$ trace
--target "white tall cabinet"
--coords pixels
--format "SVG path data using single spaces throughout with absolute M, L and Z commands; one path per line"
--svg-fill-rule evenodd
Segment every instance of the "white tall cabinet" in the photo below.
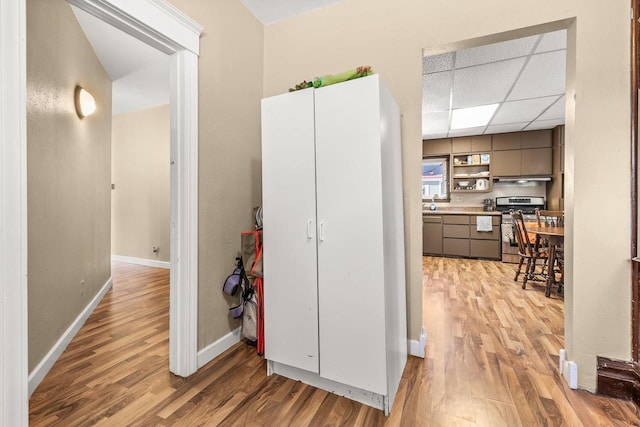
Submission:
M 318 89 L 308 89 L 262 99 L 262 158 L 264 238 L 266 249 L 264 255 L 265 352 L 269 374 L 276 373 L 343 395 L 389 412 L 407 359 L 404 239 L 399 109 L 378 74 Z

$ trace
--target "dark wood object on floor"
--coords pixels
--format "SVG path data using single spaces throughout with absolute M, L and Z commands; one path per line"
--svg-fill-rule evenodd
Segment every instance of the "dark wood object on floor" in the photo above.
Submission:
M 423 298 L 425 308 L 423 320 L 428 336 L 425 360 L 410 356 L 390 418 L 385 418 L 381 411 L 276 375 L 267 378 L 264 360 L 255 354 L 255 349 L 240 342 L 187 379 L 176 377 L 168 372 L 168 271 L 119 263 L 113 267 L 114 285 L 30 399 L 30 426 L 84 426 L 88 425 L 127 426 L 271 425 L 286 426 L 330 425 L 335 426 L 439 426 L 462 425 L 505 426 L 570 425 L 639 425 L 640 420 L 632 403 L 569 389 L 557 371 L 558 349 L 563 348 L 563 303 L 561 299 L 546 299 L 541 288 L 522 290 L 511 281 L 512 266 L 492 261 L 424 257 Z

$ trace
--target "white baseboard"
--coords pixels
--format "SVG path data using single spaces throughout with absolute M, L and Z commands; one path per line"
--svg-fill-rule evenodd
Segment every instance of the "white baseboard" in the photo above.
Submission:
M 109 278 L 98 293 L 73 322 L 47 354 L 34 369 L 29 375 L 28 380 L 28 391 L 30 397 L 32 394 L 62 354 L 68 345 L 108 291 L 112 285 L 112 278 Z
M 577 371 L 577 365 L 575 362 L 566 360 L 566 350 L 562 348 L 559 352 L 559 370 L 567 382 L 571 389 L 577 389 L 577 382 L 578 378 Z
M 112 254 L 111 258 L 113 262 L 114 261 L 118 261 L 123 262 L 140 265 L 148 266 L 157 268 L 170 269 L 170 262 L 139 258 Z
M 241 337 L 241 327 L 238 327 L 198 352 L 197 357 L 197 365 L 198 369 L 202 367 L 231 347 L 240 341 Z
M 419 340 L 408 340 L 408 352 L 410 355 L 422 358 L 425 358 L 425 353 L 426 343 L 427 337 L 426 330 L 423 326 L 421 332 Z

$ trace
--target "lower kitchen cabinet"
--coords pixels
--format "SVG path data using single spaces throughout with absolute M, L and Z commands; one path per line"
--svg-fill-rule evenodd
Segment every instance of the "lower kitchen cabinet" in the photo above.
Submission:
M 500 216 L 492 216 L 492 231 L 477 231 L 477 215 L 465 215 L 451 214 L 449 215 L 423 215 L 423 254 L 428 255 L 437 255 L 492 259 L 500 259 L 501 255 Z
M 442 216 L 433 215 L 423 216 L 423 254 L 428 255 L 442 255 L 443 250 L 442 231 Z
M 447 255 L 468 257 L 470 253 L 469 250 L 469 226 L 470 216 L 466 215 L 445 215 L 443 218 L 443 254 Z

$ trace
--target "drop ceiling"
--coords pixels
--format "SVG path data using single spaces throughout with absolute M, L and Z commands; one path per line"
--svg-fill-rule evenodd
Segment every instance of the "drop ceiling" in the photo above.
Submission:
M 521 131 L 552 128 L 564 123 L 566 51 L 566 30 L 554 32 L 451 52 L 423 57 L 423 83 L 422 128 L 423 138 L 428 139 Z M 451 129 L 451 117 L 454 109 L 498 104 L 498 108 L 486 125 L 469 128 Z

